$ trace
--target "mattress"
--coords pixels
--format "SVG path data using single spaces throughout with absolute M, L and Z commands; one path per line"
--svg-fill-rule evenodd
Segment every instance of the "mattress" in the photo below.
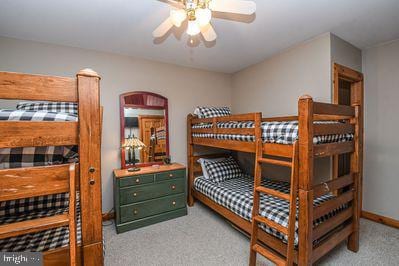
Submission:
M 48 147 L 34 147 L 10 148 L 0 149 L 0 169 L 17 168 L 24 167 L 43 166 L 66 163 L 77 162 L 78 158 L 78 146 L 50 146 Z M 42 111 L 11 110 L 4 110 L 0 109 L 0 121 L 78 121 L 78 116 L 72 114 Z
M 4 239 L 0 239 L 0 252 L 19 252 L 23 251 L 38 252 L 43 252 L 57 248 L 69 246 L 69 231 L 68 226 L 64 226 L 35 233 L 18 236 Z M 24 221 L 39 218 L 47 217 L 68 212 L 68 197 L 62 197 L 54 195 L 41 197 L 37 197 L 35 201 L 31 201 L 23 200 L 17 203 L 17 206 L 5 206 L 5 202 L 0 202 L 0 213 L 12 209 L 21 210 L 4 216 L 0 216 L 0 224 L 5 224 Z M 81 228 L 80 207 L 79 200 L 77 200 L 77 242 L 81 243 Z
M 246 175 L 240 176 L 242 177 L 227 180 L 219 183 L 215 183 L 206 179 L 202 176 L 196 178 L 194 182 L 194 188 L 199 192 L 205 195 L 218 204 L 228 209 L 247 221 L 251 221 L 252 217 L 253 195 L 253 177 Z M 260 215 L 269 219 L 285 227 L 288 227 L 289 213 L 289 202 L 269 195 L 261 194 L 260 211 Z M 262 186 L 274 189 L 284 193 L 289 193 L 290 189 L 289 183 L 285 182 L 273 181 L 269 179 L 262 179 Z M 261 229 L 287 243 L 288 239 L 287 235 L 285 235 L 274 229 L 266 226 L 264 224 L 260 224 Z M 345 204 L 330 213 L 314 221 L 315 226 L 327 220 L 346 208 Z M 314 206 L 317 206 L 326 201 L 335 197 L 331 194 L 327 194 L 314 200 Z M 298 245 L 298 212 L 297 214 L 295 236 L 295 245 Z
M 34 147 L 12 148 L 0 149 L 0 169 L 41 166 L 69 163 L 78 161 L 78 150 L 77 146 L 52 146 L 48 147 Z M 15 200 L 5 201 L 0 202 L 0 225 L 50 216 L 63 213 L 68 211 L 68 207 L 69 193 L 61 193 L 59 194 Z M 41 252 L 69 245 L 69 231 L 67 226 L 34 233 L 0 240 L 0 251 L 7 251 L 11 252 L 24 251 L 36 251 Z M 0 110 L 0 121 L 78 121 L 78 117 L 76 114 L 38 110 Z M 78 242 L 80 242 L 81 236 L 79 200 L 76 205 L 78 213 L 77 218 L 78 226 L 77 230 Z
M 262 138 L 263 142 L 282 144 L 293 144 L 298 138 L 298 121 L 287 121 L 283 122 L 261 122 Z M 226 134 L 202 133 L 194 133 L 191 135 L 195 138 L 212 138 L 222 140 L 230 140 L 252 142 L 256 139 L 254 135 Z M 326 135 L 314 136 L 313 143 L 316 144 L 351 141 L 355 135 L 352 134 L 336 134 L 332 135 Z M 235 121 L 231 121 L 227 122 L 217 122 L 217 128 L 254 128 L 254 121 L 243 121 L 239 122 Z M 212 123 L 202 123 L 193 125 L 192 128 L 212 128 Z M 333 121 L 316 121 L 315 124 L 340 123 Z

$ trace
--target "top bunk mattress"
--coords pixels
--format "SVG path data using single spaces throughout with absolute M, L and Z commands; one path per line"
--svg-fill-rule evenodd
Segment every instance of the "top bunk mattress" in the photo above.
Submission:
M 274 122 L 261 122 L 262 137 L 262 141 L 266 143 L 287 144 L 293 144 L 298 138 L 298 121 L 278 121 Z M 222 140 L 229 140 L 251 142 L 255 141 L 255 135 L 227 134 L 201 133 L 193 133 L 191 137 L 198 138 L 210 138 Z M 320 144 L 338 142 L 344 142 L 353 140 L 354 136 L 353 134 L 337 134 L 335 135 L 326 135 L 314 136 L 313 141 L 314 144 Z M 254 121 L 230 121 L 228 122 L 217 122 L 217 128 L 254 128 Z M 196 124 L 191 127 L 194 129 L 201 129 L 212 128 L 212 123 L 202 123 L 200 124 Z M 328 123 L 340 123 L 333 121 L 316 121 L 315 124 Z
M 0 169 L 17 168 L 23 167 L 44 166 L 66 163 L 77 162 L 78 156 L 78 146 L 49 146 L 47 147 L 32 147 L 10 148 L 6 148 L 0 149 Z M 0 121 L 78 121 L 78 115 L 71 113 L 57 112 L 41 110 L 36 111 L 34 110 L 8 110 L 0 109 Z

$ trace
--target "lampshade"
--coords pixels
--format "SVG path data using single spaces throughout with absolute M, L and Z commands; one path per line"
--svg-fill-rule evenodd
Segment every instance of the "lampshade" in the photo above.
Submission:
M 122 148 L 142 148 L 147 146 L 135 136 L 130 136 L 129 138 L 125 139 L 125 141 L 123 145 L 122 144 Z
M 189 20 L 188 24 L 187 33 L 188 35 L 193 36 L 194 36 L 200 33 L 200 28 L 196 20 Z
M 173 8 L 170 12 L 170 16 L 172 20 L 172 22 L 176 27 L 180 27 L 183 21 L 186 20 L 187 16 L 186 11 L 182 9 L 178 10 L 173 10 Z
M 210 9 L 206 8 L 198 8 L 195 13 L 196 14 L 196 18 L 198 23 L 200 27 L 203 27 L 209 24 L 211 20 L 212 16 L 212 13 Z

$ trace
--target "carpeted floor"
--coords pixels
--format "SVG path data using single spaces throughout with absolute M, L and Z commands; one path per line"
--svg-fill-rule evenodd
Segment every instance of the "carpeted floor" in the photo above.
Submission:
M 105 243 L 105 265 L 130 265 L 141 265 L 145 266 L 156 265 L 202 265 L 206 266 L 239 265 L 248 265 L 249 239 L 232 227 L 218 215 L 199 203 L 196 203 L 194 207 L 190 208 L 187 216 L 117 235 L 113 225 L 104 227 Z M 360 251 L 356 254 L 346 249 L 346 245 L 343 243 L 320 261 L 319 265 L 399 265 L 399 230 L 365 220 L 361 220 L 361 236 Z M 265 259 L 258 255 L 258 265 L 273 265 Z

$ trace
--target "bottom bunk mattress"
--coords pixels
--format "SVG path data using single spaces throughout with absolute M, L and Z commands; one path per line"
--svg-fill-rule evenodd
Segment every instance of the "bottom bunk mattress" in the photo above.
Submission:
M 196 178 L 194 182 L 194 189 L 205 195 L 218 204 L 223 206 L 248 221 L 251 221 L 253 201 L 253 177 L 246 175 L 237 178 L 231 179 L 218 183 L 213 182 L 202 176 Z M 288 227 L 289 213 L 289 202 L 269 195 L 261 194 L 260 211 L 260 215 L 269 219 L 285 227 Z M 290 189 L 290 184 L 286 182 L 274 181 L 267 179 L 262 179 L 262 186 L 274 189 L 284 193 L 289 193 Z M 288 237 L 274 229 L 261 224 L 260 228 L 287 243 Z M 330 218 L 346 208 L 345 204 L 330 213 L 314 221 L 315 226 Z M 314 200 L 314 206 L 317 206 L 326 201 L 335 197 L 330 194 L 318 198 Z M 297 215 L 295 237 L 295 245 L 298 245 L 298 213 Z
M 51 216 L 68 212 L 68 202 L 69 198 L 68 194 L 59 194 L 53 195 L 32 198 L 12 201 L 0 202 L 0 225 L 24 221 Z M 35 233 L 18 236 L 4 239 L 0 239 L 0 252 L 19 252 L 23 251 L 38 252 L 43 252 L 63 247 L 67 247 L 69 244 L 69 231 L 68 226 L 64 226 Z M 81 241 L 81 230 L 80 207 L 79 200 L 77 200 L 77 240 L 79 244 Z

